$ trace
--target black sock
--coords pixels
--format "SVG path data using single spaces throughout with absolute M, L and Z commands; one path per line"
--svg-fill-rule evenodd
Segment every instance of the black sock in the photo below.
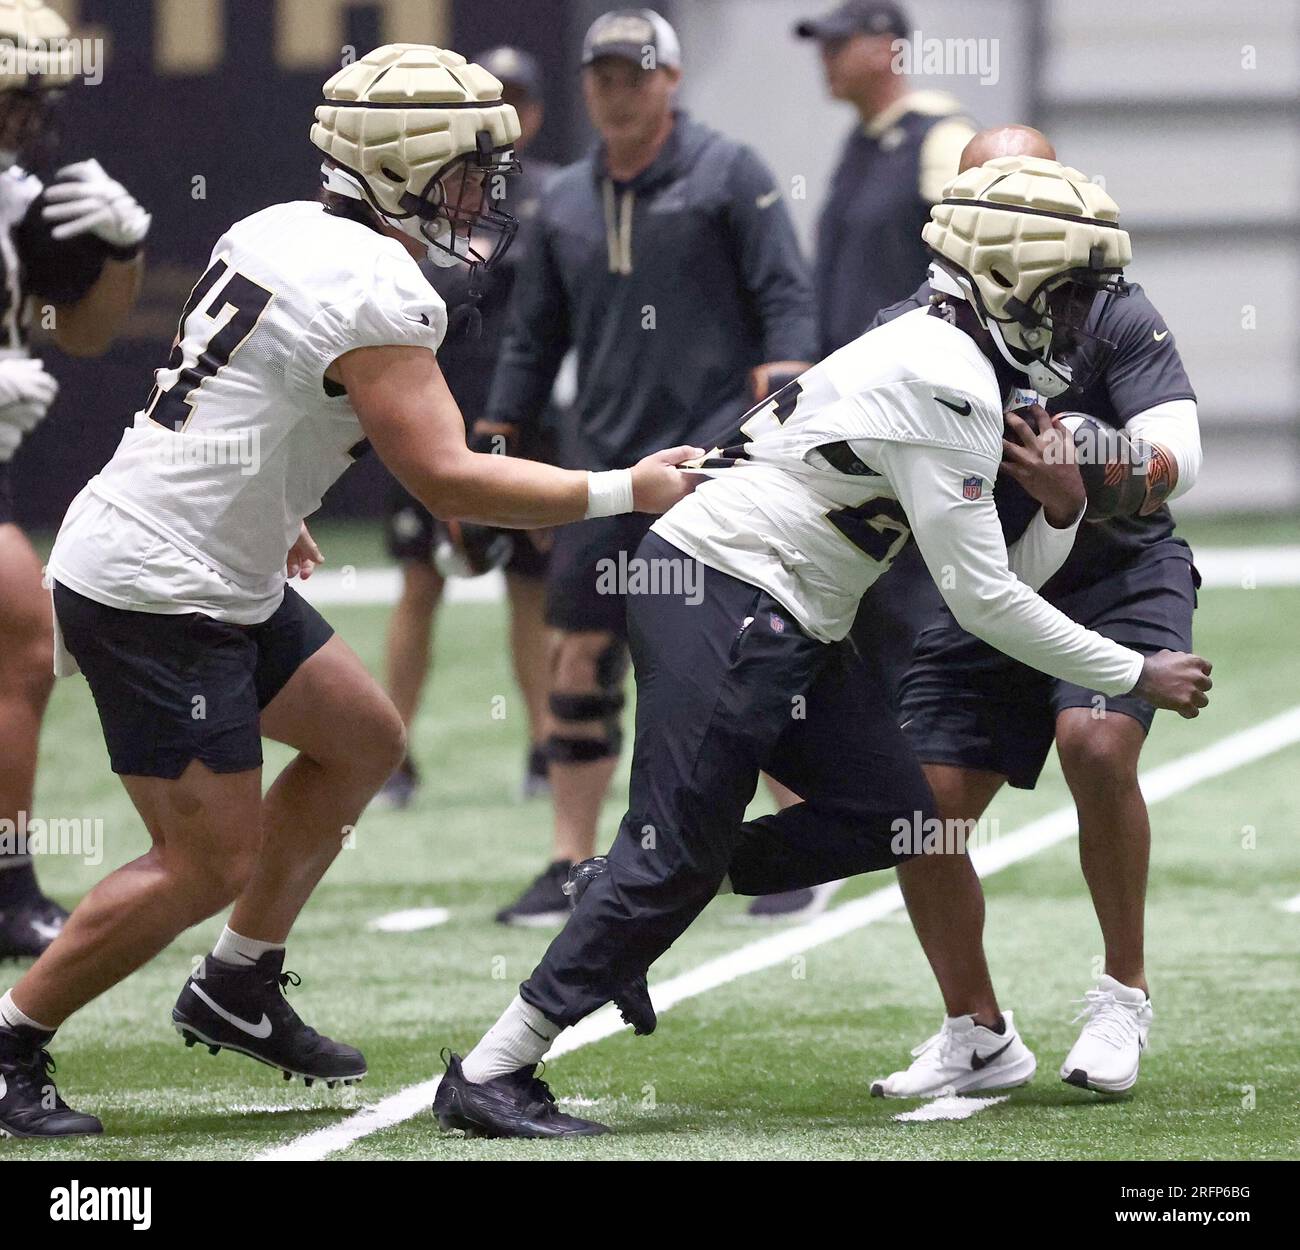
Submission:
M 34 867 L 30 861 L 12 866 L 4 866 L 2 857 L 0 860 L 0 906 L 19 904 L 34 901 L 42 896 L 36 880 Z

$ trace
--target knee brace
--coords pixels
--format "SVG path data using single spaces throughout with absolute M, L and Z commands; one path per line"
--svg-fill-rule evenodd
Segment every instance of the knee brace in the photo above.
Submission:
M 549 760 L 562 763 L 587 763 L 619 756 L 622 744 L 621 714 L 625 701 L 622 687 L 628 664 L 626 647 L 613 639 L 596 660 L 596 679 L 600 688 L 599 692 L 579 694 L 551 693 L 549 700 L 551 714 L 562 726 L 546 743 L 546 753 Z M 581 737 L 565 731 L 569 726 L 601 722 L 602 734 L 598 737 Z

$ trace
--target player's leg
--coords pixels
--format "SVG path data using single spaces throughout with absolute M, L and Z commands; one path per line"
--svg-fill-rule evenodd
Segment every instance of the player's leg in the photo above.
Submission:
M 1106 964 L 1096 987 L 1085 994 L 1084 1028 L 1061 1068 L 1062 1080 L 1109 1094 L 1127 1091 L 1136 1081 L 1142 1052 L 1147 1042 L 1152 1013 L 1144 967 L 1144 914 L 1150 850 L 1150 822 L 1138 780 L 1138 760 L 1147 729 L 1140 720 L 1112 710 L 1097 718 L 1092 708 L 1066 707 L 1057 717 L 1057 742 L 1062 768 L 1078 811 L 1080 861 L 1102 933 Z
M 430 668 L 435 618 L 446 583 L 432 563 L 434 526 L 432 515 L 399 486 L 393 487 L 386 527 L 387 550 L 401 570 L 401 593 L 389 621 L 385 657 L 386 687 L 409 733 L 414 723 Z M 411 805 L 419 786 L 419 772 L 408 754 L 381 789 L 378 801 L 401 810 Z
M 896 707 L 900 684 L 911 662 L 914 643 L 921 630 L 935 619 L 944 605 L 914 542 L 907 545 L 890 567 L 889 576 L 878 581 L 863 597 L 850 635 L 865 665 L 883 684 L 892 705 Z M 765 919 L 805 919 L 815 914 L 827 904 L 841 883 L 831 882 L 822 886 L 755 898 L 747 910 L 748 916 Z M 785 795 L 774 795 L 781 806 L 789 805 Z
M 1150 851 L 1150 820 L 1138 780 L 1138 762 L 1147 731 L 1140 721 L 1116 711 L 1097 717 L 1091 709 L 1075 707 L 1062 709 L 1056 720 L 1056 738 L 1062 770 L 1078 810 L 1080 861 L 1101 929 L 1105 953 L 1104 974 L 1126 985 L 1147 992 L 1144 958 L 1144 910 Z
M 554 825 L 552 860 L 516 900 L 496 914 L 499 923 L 553 928 L 565 922 L 570 904 L 562 890 L 572 866 L 594 854 L 601 808 L 621 752 L 625 678 L 627 673 L 626 612 L 619 573 L 649 527 L 650 518 L 633 514 L 580 522 L 559 530 L 551 556 L 547 585 L 547 622 L 552 627 L 547 742 Z
M 985 911 L 983 890 L 967 851 L 924 855 L 899 865 L 898 878 L 911 923 L 938 984 L 948 1017 L 971 1016 L 977 1024 L 996 1028 L 1001 1016 L 983 948 Z M 977 822 L 1007 778 L 1000 773 L 945 764 L 925 764 L 924 771 L 933 793 L 937 812 L 946 829 L 969 828 Z
M 0 1120 L 8 1130 L 41 1136 L 98 1131 L 99 1126 L 42 1097 L 45 1045 L 67 1016 L 154 956 L 185 929 L 225 907 L 243 887 L 261 836 L 260 755 L 253 681 L 255 646 L 243 631 L 194 614 L 167 616 L 110 609 L 58 586 L 54 597 L 65 642 L 86 676 L 97 705 L 111 760 L 148 828 L 154 846 L 147 854 L 113 873 L 83 899 L 58 938 L 0 1005 L 0 1070 L 7 1092 L 0 1104 Z
M 12 829 L 21 827 L 20 813 L 31 814 L 41 722 L 53 682 L 49 594 L 43 589 L 41 563 L 17 524 L 6 523 L 5 500 L 0 497 L 0 821 L 11 821 Z M 34 957 L 49 945 L 67 916 L 65 910 L 40 892 L 30 855 L 16 847 L 0 849 L 0 959 Z M 7 488 L 0 481 L 0 496 Z
M 261 844 L 248 881 L 216 946 L 182 991 L 173 1012 L 173 1022 L 187 1040 L 239 1051 L 306 1080 L 351 1081 L 366 1075 L 365 1058 L 356 1050 L 319 1034 L 301 1021 L 283 996 L 285 945 L 293 923 L 378 788 L 400 759 L 405 745 L 403 726 L 395 708 L 358 659 L 309 606 L 290 590 L 279 613 L 254 631 L 258 649 L 257 689 L 263 735 L 296 748 L 299 753 L 269 788 L 260 808 Z
M 777 632 L 744 622 L 766 620 L 778 607 L 764 593 L 713 570 L 704 570 L 704 598 L 640 594 L 629 599 L 629 624 L 638 684 L 636 746 L 633 754 L 630 805 L 603 871 L 590 881 L 568 923 L 496 1025 L 462 1063 L 453 1057 L 434 1108 L 444 1126 L 503 1135 L 559 1135 L 600 1129 L 557 1117 L 534 1088 L 533 1068 L 560 1032 L 621 993 L 682 933 L 716 893 L 726 874 L 746 806 L 755 791 L 760 763 L 787 724 L 792 699 L 809 688 L 830 650 L 791 625 Z M 659 559 L 688 559 L 652 534 L 640 552 Z
M 151 850 L 110 874 L 81 900 L 57 938 L 0 1003 L 0 1131 L 20 1136 L 73 1136 L 102 1131 L 98 1119 L 71 1111 L 54 1090 L 44 1055 L 56 1031 L 69 1016 L 156 956 L 185 930 L 226 908 L 245 882 L 257 850 L 260 797 L 260 767 L 234 773 L 214 773 L 196 759 L 177 779 L 125 775 L 122 780 L 152 837 Z
M 1084 1028 L 1059 1070 L 1062 1080 L 1105 1093 L 1124 1093 L 1135 1084 L 1153 1018 L 1144 965 L 1144 911 L 1150 847 L 1150 822 L 1138 781 L 1139 755 L 1155 716 L 1154 707 L 1134 694 L 1110 697 L 1058 682 L 1053 692 L 1058 753 L 1079 814 L 1080 859 L 1102 932 L 1106 967 L 1096 986 L 1085 993 Z M 1146 653 L 1167 649 L 1191 651 L 1197 577 L 1184 548 L 1171 543 L 1145 552 L 1129 568 L 1075 594 L 1061 607 L 1076 619 L 1116 641 Z
M 545 743 L 548 725 L 547 717 L 550 659 L 548 632 L 545 620 L 545 581 L 541 575 L 512 571 L 509 566 L 505 575 L 510 614 L 510 644 L 514 675 L 525 705 L 529 727 L 529 752 L 522 792 L 524 797 L 539 797 L 549 793 L 549 765 Z M 517 542 L 530 543 L 528 536 L 521 535 Z
M 1079 813 L 1081 862 L 1102 931 L 1106 969 L 1095 987 L 1086 992 L 1081 1034 L 1062 1065 L 1059 1075 L 1070 1083 L 1108 1093 L 1124 1092 L 1134 1086 L 1153 1017 L 1144 968 L 1143 925 L 1150 838 L 1149 818 L 1137 779 L 1140 750 L 1156 714 L 1150 704 L 1133 694 L 1108 698 L 1066 683 L 1056 683 L 1053 694 L 1059 755 Z M 1077 620 L 1123 644 L 1148 653 L 1164 649 L 1191 651 L 1197 579 L 1185 546 L 1171 542 L 1146 550 L 1130 567 L 1093 586 L 1081 588 L 1061 607 Z
M 919 1047 L 911 1065 L 873 1083 L 873 1094 L 894 1097 L 925 1097 L 953 1089 L 971 1092 L 1023 1084 L 1035 1071 L 1034 1057 L 1017 1034 L 1013 1012 L 1000 1010 L 983 949 L 984 896 L 970 857 L 961 846 L 1003 783 L 1032 789 L 1052 744 L 1052 720 L 1048 680 L 961 632 L 948 617 L 919 636 L 914 663 L 900 691 L 904 731 L 923 762 L 945 835 L 945 853 L 922 855 L 899 867 L 899 883 L 914 927 L 941 990 L 946 1012 L 939 1030 Z

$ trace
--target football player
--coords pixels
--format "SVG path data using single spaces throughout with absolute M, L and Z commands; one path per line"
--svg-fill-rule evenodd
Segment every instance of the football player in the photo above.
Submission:
M 910 855 L 935 810 L 929 787 L 885 695 L 846 640 L 859 599 L 913 534 L 956 619 L 994 647 L 1051 675 L 1117 696 L 1133 692 L 1191 718 L 1207 703 L 1209 665 L 1196 656 L 1168 651 L 1145 655 L 1076 624 L 1033 592 L 1068 555 L 1086 502 L 1078 469 L 1063 452 L 1067 434 L 1056 423 L 1013 421 L 1029 481 L 1045 504 L 1009 552 L 990 490 L 1003 455 L 1005 396 L 1068 375 L 1088 303 L 1100 290 L 1120 295 L 1131 248 L 1112 199 L 1082 174 L 1048 159 L 998 158 L 953 180 L 923 233 L 934 258 L 935 300 L 841 348 L 751 413 L 738 443 L 702 463 L 715 477 L 653 525 L 637 557 L 663 572 L 699 561 L 703 587 L 667 584 L 629 597 L 629 630 L 639 692 L 629 808 L 609 856 L 578 865 L 568 882 L 577 907 L 499 1021 L 463 1060 L 451 1054 L 433 1108 L 443 1128 L 497 1136 L 563 1136 L 602 1132 L 603 1126 L 561 1113 L 534 1068 L 560 1033 L 611 999 L 640 1034 L 656 1025 L 645 972 L 720 890 L 757 894 L 807 886 L 896 864 Z M 762 769 L 805 799 L 770 817 L 743 820 Z
M 62 1136 L 101 1132 L 97 1118 L 70 1110 L 54 1092 L 47 1043 L 64 1019 L 153 957 L 188 927 L 235 904 L 219 942 L 183 987 L 171 1018 L 188 1043 L 233 1050 L 308 1080 L 352 1081 L 366 1074 L 364 1055 L 309 1028 L 286 1001 L 285 943 L 292 924 L 369 800 L 404 754 L 400 715 L 357 657 L 285 582 L 320 559 L 303 522 L 368 441 L 409 490 L 437 516 L 526 528 L 672 505 L 692 483 L 673 466 L 700 449 L 655 453 L 633 468 L 586 474 L 467 449 L 463 420 L 436 365 L 446 309 L 416 263 L 492 265 L 505 251 L 516 222 L 495 207 L 489 181 L 511 173 L 519 122 L 497 79 L 455 53 L 424 45 L 385 45 L 346 67 L 329 80 L 310 138 L 323 151 L 324 200 L 276 204 L 236 223 L 220 238 L 182 313 L 176 345 L 111 461 L 71 504 L 50 558 L 59 671 L 81 667 L 95 699 L 111 760 L 154 842 L 147 854 L 111 874 L 82 900 L 58 937 L 0 1004 L 0 1129 L 17 1135 Z M 261 737 L 286 743 L 299 753 L 262 796 Z
M 0 39 L 6 51 L 0 71 L 0 818 L 11 830 L 21 826 L 18 814 L 31 811 L 41 722 L 53 681 L 48 596 L 42 585 L 41 562 L 15 519 L 13 486 L 14 458 L 25 436 L 45 417 L 57 393 L 57 383 L 31 348 L 29 329 L 37 305 L 58 349 L 76 356 L 98 355 L 107 349 L 135 303 L 142 269 L 141 248 L 151 216 L 93 159 L 49 170 L 57 144 L 55 113 L 60 93 L 71 83 L 75 67 L 63 18 L 36 0 L 0 0 Z M 21 845 L 0 846 L 0 960 L 38 956 L 55 937 L 68 913 L 39 889 L 31 859 Z
M 1134 1086 L 1153 1015 L 1144 965 L 1144 910 L 1151 828 L 1138 779 L 1139 756 L 1157 709 L 1138 691 L 1117 695 L 1088 684 L 1050 678 L 987 646 L 945 611 L 924 569 L 905 579 L 899 567 L 866 604 L 891 618 L 909 647 L 924 622 L 899 698 L 904 729 L 924 765 L 942 818 L 977 821 L 1003 784 L 1032 790 L 1054 740 L 1078 812 L 1080 860 L 1105 944 L 1103 974 L 1082 1000 L 1082 1032 L 1058 1071 L 1064 1081 L 1101 1092 L 1118 1094 Z M 1145 472 L 1122 515 L 1085 524 L 1068 559 L 1041 592 L 1071 618 L 1141 653 L 1190 649 L 1198 579 L 1187 544 L 1176 535 L 1167 502 L 1192 487 L 1202 460 L 1195 397 L 1168 327 L 1139 286 L 1124 299 L 1098 294 L 1087 313 L 1082 368 L 1068 392 L 1051 378 L 1040 388 L 1050 411 L 1079 410 L 1127 435 Z M 995 996 L 982 945 L 984 902 L 978 877 L 967 854 L 921 857 L 898 868 L 911 919 L 941 988 L 946 1018 L 908 1068 L 874 1082 L 873 1093 L 894 1097 L 925 1097 L 945 1091 L 972 1092 L 1021 1084 L 1033 1075 L 1036 1061 Z M 1045 136 L 1028 127 L 1014 126 L 981 133 L 962 154 L 963 169 L 997 155 L 1055 156 Z M 1008 542 L 1021 533 L 1037 506 L 1015 480 L 1000 482 L 996 498 Z M 903 316 L 933 294 L 926 288 L 881 315 L 882 321 Z

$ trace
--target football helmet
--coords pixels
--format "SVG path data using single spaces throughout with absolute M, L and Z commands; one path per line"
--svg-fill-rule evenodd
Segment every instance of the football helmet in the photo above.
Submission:
M 1087 339 L 1100 344 L 1084 327 L 1097 293 L 1126 294 L 1122 271 L 1132 258 L 1129 236 L 1118 225 L 1118 208 L 1108 193 L 1077 170 L 1049 159 L 1006 155 L 964 172 L 945 187 L 943 199 L 933 207 L 921 236 L 933 256 L 931 284 L 937 290 L 967 301 L 1007 362 L 1028 377 L 1033 388 L 1050 398 L 1082 383 L 1076 368 Z M 1088 352 L 1094 365 L 1101 352 Z
M 69 36 L 69 27 L 60 15 L 39 0 L 0 0 L 0 169 L 17 164 L 29 170 L 38 169 L 51 158 L 57 139 L 52 123 L 52 111 L 63 88 L 73 80 L 75 59 Z
M 428 45 L 390 44 L 376 49 L 333 75 L 324 86 L 325 102 L 316 109 L 310 139 L 328 158 L 322 169 L 325 188 L 367 203 L 381 218 L 425 245 L 431 262 L 445 268 L 461 263 L 486 270 L 501 260 L 517 230 L 517 221 L 500 207 L 506 178 L 519 168 L 512 149 L 521 129 L 515 109 L 503 101 L 501 81 L 455 52 Z

